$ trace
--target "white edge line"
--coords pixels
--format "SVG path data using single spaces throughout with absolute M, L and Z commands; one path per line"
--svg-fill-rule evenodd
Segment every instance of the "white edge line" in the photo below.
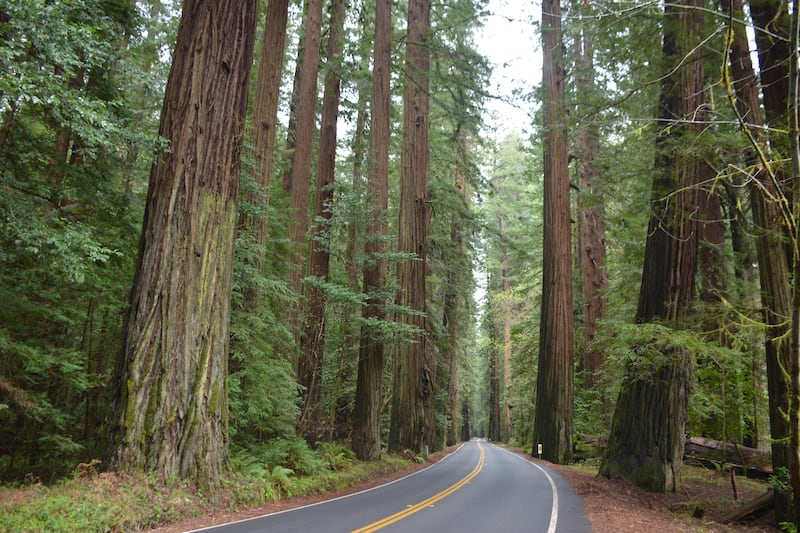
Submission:
M 558 510 L 559 505 L 558 498 L 558 493 L 556 485 L 554 481 L 545 468 L 542 467 L 534 462 L 519 455 L 494 444 L 491 445 L 496 448 L 533 466 L 540 470 L 548 480 L 552 491 L 552 502 L 553 500 L 549 525 L 548 529 L 548 533 L 556 533 Z
M 424 468 L 402 477 L 380 485 L 349 494 L 289 509 L 282 510 L 244 519 L 207 526 L 199 529 L 187 530 L 186 533 L 192 533 L 210 530 L 220 527 L 247 522 L 260 519 L 269 516 L 278 515 L 313 507 L 333 502 L 351 497 L 369 492 L 394 484 L 421 473 L 438 465 L 460 450 L 467 442 L 462 442 L 457 448 L 438 461 Z M 153 530 L 154 533 L 159 530 Z

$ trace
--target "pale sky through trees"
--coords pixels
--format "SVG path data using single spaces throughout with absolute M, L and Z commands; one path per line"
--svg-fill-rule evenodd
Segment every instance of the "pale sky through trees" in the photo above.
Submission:
M 525 132 L 530 132 L 536 103 L 526 98 L 541 81 L 542 71 L 541 42 L 535 26 L 541 14 L 541 5 L 538 1 L 533 3 L 516 0 L 489 0 L 487 8 L 490 14 L 485 18 L 483 28 L 476 32 L 475 43 L 477 50 L 488 59 L 493 69 L 487 91 L 497 97 L 487 99 L 485 105 L 484 128 L 498 141 L 514 132 L 519 133 L 521 139 L 527 138 Z M 474 272 L 476 279 L 476 289 L 473 297 L 480 314 L 483 308 L 487 285 L 486 273 L 481 267 Z
M 540 16 L 541 7 L 539 2 L 525 2 L 518 0 L 489 0 L 488 7 L 490 15 L 486 17 L 484 28 L 476 33 L 475 42 L 479 52 L 488 58 L 493 68 L 493 72 L 488 90 L 499 97 L 487 100 L 486 107 L 486 124 L 488 128 L 497 127 L 501 137 L 513 131 L 526 131 L 530 129 L 534 102 L 525 101 L 525 95 L 530 93 L 541 80 L 541 44 L 535 26 Z

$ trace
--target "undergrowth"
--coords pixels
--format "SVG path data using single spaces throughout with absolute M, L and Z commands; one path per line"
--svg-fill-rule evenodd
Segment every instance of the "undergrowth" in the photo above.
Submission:
M 24 486 L 0 486 L 0 532 L 61 531 L 107 532 L 112 531 L 142 531 L 182 519 L 198 516 L 222 509 L 231 510 L 271 502 L 290 497 L 320 494 L 354 485 L 379 475 L 403 469 L 411 464 L 407 457 L 387 456 L 376 462 L 358 462 L 350 450 L 337 444 L 320 443 L 316 451 L 294 442 L 281 453 L 269 455 L 240 451 L 231 454 L 232 472 L 223 480 L 220 504 L 214 507 L 188 483 L 181 482 L 169 484 L 159 483 L 154 477 L 141 474 L 98 473 L 93 466 L 76 469 L 72 477 L 48 486 L 32 480 Z

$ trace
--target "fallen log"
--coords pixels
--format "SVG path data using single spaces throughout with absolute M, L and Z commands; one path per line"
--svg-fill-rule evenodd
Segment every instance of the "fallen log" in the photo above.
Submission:
M 773 508 L 775 501 L 773 488 L 769 488 L 765 493 L 751 501 L 743 505 L 738 509 L 721 519 L 721 523 L 726 524 L 744 521 L 745 520 L 758 517 L 764 514 Z
M 694 459 L 703 462 L 728 465 L 739 468 L 751 475 L 755 474 L 759 477 L 765 477 L 772 474 L 771 454 L 766 451 L 730 443 L 698 437 L 691 437 L 685 442 L 684 451 L 684 459 Z

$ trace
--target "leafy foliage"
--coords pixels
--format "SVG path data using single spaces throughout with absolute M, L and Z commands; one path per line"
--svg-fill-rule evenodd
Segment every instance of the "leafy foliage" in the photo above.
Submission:
M 46 478 L 62 474 L 79 458 L 101 454 L 111 378 L 121 340 L 121 326 L 138 237 L 139 203 L 132 193 L 138 162 L 128 157 L 131 144 L 147 139 L 154 146 L 155 134 L 142 131 L 129 132 L 132 116 L 125 88 L 134 86 L 137 69 L 133 62 L 125 64 L 124 44 L 118 37 L 137 31 L 137 15 L 130 2 L 90 0 L 71 2 L 46 2 L 27 0 L 3 5 L 0 27 L 0 111 L 4 143 L 0 144 L 0 296 L 5 303 L 0 314 L 0 477 L 15 478 L 29 472 Z

